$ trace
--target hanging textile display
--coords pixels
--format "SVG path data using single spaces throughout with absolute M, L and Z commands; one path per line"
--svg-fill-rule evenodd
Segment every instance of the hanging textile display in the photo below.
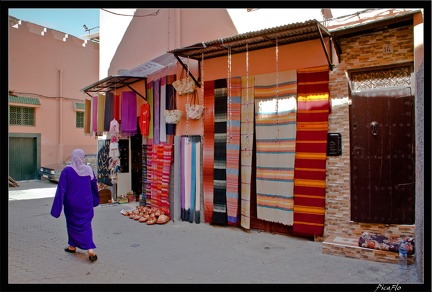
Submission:
M 165 119 L 164 112 L 166 108 L 166 76 L 164 76 L 159 79 L 160 85 L 160 94 L 159 115 L 159 123 L 160 121 L 159 130 L 159 139 L 161 143 L 165 143 L 166 141 L 166 123 Z
M 205 81 L 204 98 L 205 109 L 204 114 L 204 129 L 203 152 L 203 184 L 204 216 L 205 222 L 212 223 L 213 206 L 214 166 L 214 102 L 215 98 L 214 93 L 214 89 L 215 81 Z
M 146 166 L 147 171 L 146 174 L 145 196 L 146 204 L 147 206 L 151 206 L 152 190 L 153 167 L 152 145 L 151 144 L 149 145 L 143 145 L 144 150 L 146 154 L 145 155 L 145 159 L 147 163 Z
M 254 125 L 254 76 L 247 76 L 242 78 L 242 92 L 241 125 L 241 180 L 241 226 L 246 229 L 250 229 L 251 194 L 252 169 L 253 149 Z
M 169 109 L 167 110 L 173 109 L 172 106 L 172 99 L 175 98 L 175 90 L 172 84 L 176 79 L 176 75 L 174 74 L 172 75 L 167 75 L 166 78 L 166 109 Z M 167 143 L 169 144 L 173 144 L 176 126 L 175 124 L 167 124 L 166 127 Z
M 119 121 L 120 121 L 120 96 L 118 94 L 114 94 L 114 103 L 113 114 L 113 118 Z
M 147 83 L 147 90 L 146 92 L 147 102 L 149 106 L 150 110 L 150 111 L 149 132 L 147 138 L 148 139 L 143 139 L 143 144 L 152 144 L 153 142 L 153 137 L 154 129 L 153 131 L 154 119 L 154 110 L 153 103 L 154 105 L 153 98 L 153 83 L 152 81 Z
M 164 144 L 154 145 L 150 146 L 151 148 L 151 161 L 149 161 L 150 154 L 147 151 L 147 161 L 150 166 L 151 177 L 150 180 L 150 196 L 149 201 L 146 195 L 146 205 L 157 208 L 166 215 L 170 216 L 168 192 L 169 188 L 170 169 L 171 165 L 172 153 L 172 145 Z M 149 169 L 148 167 L 147 176 L 147 182 L 146 189 L 149 185 Z
M 135 135 L 137 131 L 137 108 L 136 93 L 132 91 L 123 91 L 121 101 L 121 126 L 122 134 L 128 136 Z
M 98 136 L 101 136 L 103 134 L 104 130 L 104 122 L 105 104 L 105 95 L 103 94 L 98 94 L 98 98 L 97 117 L 97 130 Z
M 147 199 L 146 192 L 147 181 L 148 177 L 147 172 L 147 147 L 146 145 L 142 145 L 141 152 L 141 159 L 142 157 L 141 164 L 142 171 L 141 186 L 142 192 L 140 200 L 140 205 L 142 205 L 146 206 Z
M 173 157 L 174 155 L 173 172 L 174 183 L 173 194 L 173 212 L 172 216 L 173 220 L 177 219 L 181 219 L 181 179 L 183 175 L 183 171 L 181 165 L 181 136 L 177 135 L 174 138 L 174 150 Z
M 213 208 L 212 223 L 220 225 L 227 225 L 226 187 L 226 164 L 227 126 L 227 79 L 220 79 L 215 80 L 214 89 L 214 166 L 214 183 L 213 190 L 214 194 L 213 201 Z
M 153 112 L 154 122 L 153 124 L 154 128 L 153 144 L 159 144 L 160 142 L 160 80 L 158 79 L 153 81 L 153 94 L 154 108 Z
M 181 136 L 181 159 L 183 163 L 180 164 L 184 167 L 181 170 L 181 191 L 182 199 L 181 197 L 182 206 L 181 217 L 182 221 L 186 221 L 200 223 L 201 187 L 201 137 L 196 135 L 192 136 Z
M 113 120 L 114 116 L 114 94 L 110 92 L 106 92 L 105 97 L 105 101 L 104 120 L 104 132 L 108 132 L 110 127 L 110 122 Z
M 297 71 L 298 93 L 297 131 L 296 146 L 294 180 L 294 218 L 293 233 L 312 236 L 313 235 L 322 235 L 324 230 L 325 206 L 326 168 L 327 134 L 328 130 L 329 100 L 329 75 L 327 65 L 322 67 L 308 68 Z
M 140 131 L 142 136 L 147 137 L 149 134 L 149 127 L 151 116 L 150 107 L 148 103 L 143 103 L 141 106 L 140 110 L 139 121 L 139 125 Z
M 85 104 L 84 121 L 84 131 L 85 135 L 90 135 L 91 133 L 90 129 L 91 117 L 91 100 L 87 99 L 85 99 Z
M 256 162 L 256 177 L 257 219 L 289 225 L 293 225 L 293 183 L 296 125 L 296 71 L 290 71 L 259 75 L 255 77 L 255 98 Z
M 98 115 L 97 104 L 98 98 L 97 96 L 93 96 L 92 99 L 92 104 L 91 102 L 92 110 L 91 128 L 91 129 L 93 133 L 97 134 L 97 113 Z
M 228 225 L 239 225 L 239 177 L 240 155 L 240 128 L 241 106 L 241 77 L 233 77 L 228 82 L 228 90 L 227 115 L 227 133 L 226 156 L 226 199 L 227 207 Z

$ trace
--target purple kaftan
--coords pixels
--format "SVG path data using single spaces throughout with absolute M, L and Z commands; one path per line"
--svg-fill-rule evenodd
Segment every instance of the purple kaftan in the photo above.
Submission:
M 63 205 L 66 222 L 68 237 L 68 244 L 79 248 L 85 250 L 96 248 L 93 239 L 92 228 L 91 223 L 94 216 L 94 208 L 100 203 L 96 175 L 92 181 L 90 176 L 79 176 L 72 167 L 65 167 L 61 174 L 57 188 L 51 211 L 51 215 L 56 218 L 60 217 Z

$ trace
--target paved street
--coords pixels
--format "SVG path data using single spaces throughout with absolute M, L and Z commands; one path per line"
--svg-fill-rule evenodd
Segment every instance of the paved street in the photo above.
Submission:
M 20 182 L 20 187 L 9 187 L 8 222 L 8 282 L 11 289 L 16 284 L 121 284 L 107 286 L 107 290 L 129 291 L 128 284 L 141 284 L 139 290 L 153 290 L 143 285 L 154 284 L 282 284 L 270 290 L 289 290 L 289 285 L 299 284 L 302 290 L 318 291 L 327 290 L 322 284 L 347 284 L 352 287 L 341 285 L 332 285 L 331 290 L 366 291 L 390 291 L 391 285 L 395 285 L 392 291 L 430 291 L 430 287 L 424 287 L 420 282 L 415 268 L 411 266 L 408 270 L 400 270 L 396 264 L 381 263 L 322 254 L 322 243 L 301 238 L 256 231 L 245 231 L 241 228 L 215 226 L 205 223 L 198 224 L 180 221 L 170 221 L 164 225 L 147 225 L 121 215 L 120 211 L 135 208 L 137 203 L 110 205 L 101 205 L 95 208 L 95 217 L 93 221 L 94 240 L 97 246 L 95 250 L 99 259 L 91 264 L 85 251 L 78 250 L 77 254 L 70 254 L 63 251 L 67 244 L 64 214 L 57 219 L 49 215 L 56 185 L 49 182 L 30 181 Z M 200 285 L 189 285 L 187 289 L 205 291 Z M 168 285 L 168 291 L 183 289 L 178 285 Z M 241 290 L 248 286 L 241 285 L 235 290 Z M 216 290 L 228 290 L 216 285 Z M 154 290 L 162 291 L 165 285 Z M 2 276 L 3 284 L 6 277 Z

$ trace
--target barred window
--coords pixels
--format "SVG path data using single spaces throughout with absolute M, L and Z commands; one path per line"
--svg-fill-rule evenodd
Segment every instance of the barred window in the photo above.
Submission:
M 76 128 L 84 128 L 84 112 L 76 112 Z
M 10 119 L 9 121 L 10 125 L 32 126 L 35 126 L 35 108 L 31 107 L 10 106 Z

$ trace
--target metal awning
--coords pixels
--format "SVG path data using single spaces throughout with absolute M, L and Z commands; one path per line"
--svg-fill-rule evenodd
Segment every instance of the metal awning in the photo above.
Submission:
M 330 33 L 321 23 L 316 20 L 310 20 L 303 22 L 295 23 L 241 34 L 233 36 L 195 44 L 193 45 L 168 51 L 175 56 L 185 69 L 187 69 L 179 57 L 188 58 L 198 60 L 215 58 L 228 55 L 228 48 L 231 48 L 231 54 L 245 53 L 246 50 L 251 51 L 274 47 L 276 46 L 276 40 L 278 45 L 285 45 L 312 40 L 316 39 L 320 39 L 327 58 L 330 70 L 333 68 L 326 46 L 324 44 L 324 37 L 331 37 Z M 200 83 L 190 74 L 189 74 L 195 81 L 198 87 Z
M 137 82 L 142 81 L 147 82 L 147 77 L 127 76 L 117 75 L 115 76 L 109 76 L 94 83 L 80 90 L 91 96 L 93 96 L 90 93 L 108 92 L 113 91 L 119 88 L 126 86 L 140 96 L 145 100 L 147 99 L 130 86 Z M 145 88 L 147 87 L 145 83 Z

